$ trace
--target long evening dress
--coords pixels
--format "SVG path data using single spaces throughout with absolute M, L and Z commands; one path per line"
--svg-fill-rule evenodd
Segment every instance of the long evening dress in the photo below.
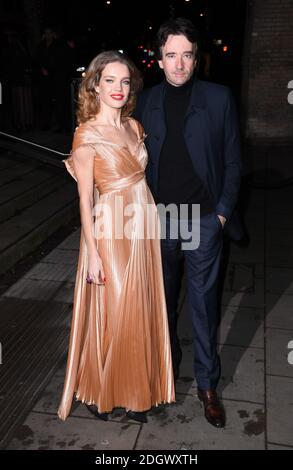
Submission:
M 109 141 L 88 122 L 79 126 L 75 132 L 71 156 L 64 162 L 69 173 L 76 179 L 72 156 L 82 145 L 94 148 L 94 203 L 105 204 L 112 211 L 93 215 L 95 235 L 104 228 L 108 236 L 96 237 L 99 254 L 102 260 L 106 278 L 105 285 L 88 284 L 86 280 L 87 272 L 87 248 L 82 230 L 74 296 L 73 314 L 65 382 L 58 415 L 63 420 L 67 419 L 75 393 L 76 400 L 97 406 L 100 413 L 111 412 L 116 406 L 137 411 L 144 411 L 161 403 L 172 403 L 175 399 L 170 343 L 162 273 L 160 243 L 160 223 L 154 200 L 146 183 L 144 171 L 147 163 L 147 154 L 144 142 L 144 130 L 138 122 L 134 121 L 137 131 L 137 143 L 134 150 Z M 123 215 L 123 225 L 127 224 L 128 236 L 116 232 L 115 224 L 128 204 L 136 204 L 140 209 Z M 156 235 L 147 235 L 148 206 L 152 209 L 151 233 Z M 99 226 L 102 216 L 104 227 Z

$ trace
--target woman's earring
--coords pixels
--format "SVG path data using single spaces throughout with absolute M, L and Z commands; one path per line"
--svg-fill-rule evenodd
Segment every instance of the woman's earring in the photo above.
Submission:
M 100 93 L 96 92 L 96 100 L 98 103 L 100 99 L 99 94 Z

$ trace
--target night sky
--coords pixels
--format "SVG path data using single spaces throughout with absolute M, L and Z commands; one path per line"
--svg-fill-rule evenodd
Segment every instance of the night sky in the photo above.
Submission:
M 110 5 L 105 0 L 70 0 L 51 0 L 45 2 L 46 6 L 44 14 L 43 23 L 63 25 L 69 34 L 75 35 L 86 32 L 90 29 L 97 38 L 114 43 L 121 42 L 121 47 L 125 47 L 125 43 L 132 43 L 134 39 L 139 40 L 153 37 L 154 33 L 162 22 L 172 15 L 189 17 L 204 35 L 219 36 L 237 40 L 242 33 L 245 16 L 246 0 L 191 0 L 187 2 L 183 0 L 152 0 L 144 1 L 111 0 Z
M 110 4 L 105 0 L 35 0 L 36 9 L 40 31 L 47 27 L 56 28 L 64 33 L 75 44 L 76 66 L 86 66 L 94 56 L 102 50 L 109 49 L 121 49 L 128 53 L 146 75 L 146 81 L 153 82 L 160 79 L 159 73 L 156 65 L 148 65 L 150 57 L 144 57 L 139 46 L 153 50 L 155 34 L 160 24 L 172 16 L 183 16 L 191 19 L 201 33 L 203 51 L 208 53 L 212 56 L 211 80 L 233 86 L 240 81 L 241 73 L 241 60 L 246 12 L 246 0 L 175 0 L 149 0 L 145 1 L 111 0 Z M 23 6 L 26 1 L 6 0 L 0 0 L 0 23 L 2 27 L 21 30 L 25 41 L 28 19 Z M 215 46 L 215 39 L 222 39 L 222 46 Z M 222 50 L 226 45 L 226 52 Z

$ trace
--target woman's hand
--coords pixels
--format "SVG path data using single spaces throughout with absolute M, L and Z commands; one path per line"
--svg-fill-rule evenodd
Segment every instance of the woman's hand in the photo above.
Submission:
M 97 251 L 96 252 L 90 253 L 89 252 L 88 261 L 88 275 L 87 279 L 92 279 L 92 282 L 98 285 L 105 284 L 106 279 L 105 276 L 102 261 Z

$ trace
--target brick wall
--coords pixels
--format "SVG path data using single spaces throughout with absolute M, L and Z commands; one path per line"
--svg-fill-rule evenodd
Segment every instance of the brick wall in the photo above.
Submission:
M 243 127 L 245 137 L 253 142 L 265 140 L 293 142 L 293 104 L 288 104 L 288 95 L 290 91 L 288 87 L 289 81 L 293 80 L 293 0 L 248 0 L 246 31 L 243 55 L 243 80 L 242 91 Z

